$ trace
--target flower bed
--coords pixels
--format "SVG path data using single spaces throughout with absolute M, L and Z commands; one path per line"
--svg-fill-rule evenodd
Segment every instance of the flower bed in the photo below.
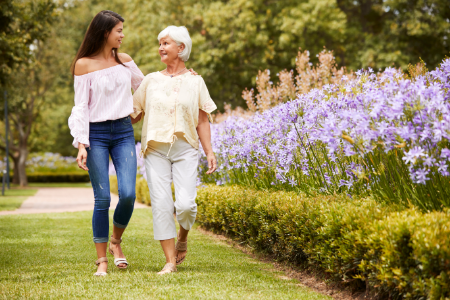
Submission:
M 443 212 L 423 213 L 415 209 L 401 210 L 394 205 L 386 206 L 370 198 L 352 200 L 344 196 L 320 196 L 312 198 L 292 192 L 268 192 L 253 190 L 240 186 L 229 186 L 223 187 L 210 185 L 199 190 L 197 199 L 198 207 L 197 221 L 203 226 L 216 232 L 226 233 L 230 236 L 249 244 L 257 250 L 271 254 L 279 259 L 319 266 L 335 278 L 356 284 L 366 282 L 370 288 L 383 297 L 393 297 L 400 296 L 406 298 L 443 299 L 450 296 L 450 209 Z
M 75 157 L 69 157 L 63 156 L 58 153 L 52 153 L 48 152 L 46 153 L 31 153 L 28 158 L 26 164 L 26 168 L 27 174 L 40 173 L 78 173 L 82 174 L 86 173 L 86 172 L 78 168 Z
M 360 197 L 372 194 L 378 201 L 406 205 L 413 204 L 425 211 L 450 207 L 450 185 L 448 168 L 450 160 L 450 59 L 445 59 L 438 69 L 409 78 L 397 70 L 390 68 L 377 75 L 372 70 L 356 72 L 356 78 L 348 81 L 344 75 L 340 84 L 326 85 L 321 89 L 316 89 L 293 100 L 247 119 L 231 118 L 213 127 L 213 147 L 219 159 L 219 172 L 213 176 L 202 175 L 202 182 L 245 184 L 256 188 L 300 191 L 312 195 L 342 193 Z M 204 162 L 202 168 L 206 169 Z
M 88 182 L 90 181 L 88 172 L 82 170 L 78 168 L 75 157 L 67 157 L 63 156 L 58 153 L 31 153 L 26 162 L 26 171 L 28 182 L 43 182 L 47 183 L 56 182 Z M 0 171 L 6 169 L 6 161 L 0 161 Z M 13 170 L 11 170 L 11 179 L 13 176 Z M 12 162 L 10 167 L 13 167 Z

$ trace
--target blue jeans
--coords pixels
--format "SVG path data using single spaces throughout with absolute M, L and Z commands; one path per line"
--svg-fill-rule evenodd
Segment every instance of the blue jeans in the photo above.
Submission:
M 89 174 L 94 193 L 95 203 L 92 222 L 94 243 L 103 243 L 108 242 L 109 230 L 109 210 L 111 198 L 110 195 L 109 172 L 109 156 L 111 156 L 117 175 L 118 184 L 119 202 L 114 212 L 113 221 L 114 225 L 119 228 L 126 228 L 133 212 L 135 199 L 136 195 L 135 192 L 137 165 L 134 135 L 130 117 L 126 117 L 117 120 L 94 123 L 90 123 L 90 128 L 89 137 L 90 145 L 87 149 L 87 166 L 89 169 Z

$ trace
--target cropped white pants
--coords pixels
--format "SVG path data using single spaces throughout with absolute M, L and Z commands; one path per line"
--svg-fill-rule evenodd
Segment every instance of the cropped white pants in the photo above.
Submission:
M 154 240 L 164 240 L 171 239 L 176 237 L 176 229 L 173 215 L 175 206 L 177 220 L 184 229 L 190 230 L 194 223 L 197 212 L 197 205 L 195 201 L 197 193 L 196 189 L 198 160 L 198 151 L 189 144 L 181 134 L 177 134 L 178 139 L 173 144 L 171 148 L 169 143 L 163 143 L 152 141 L 149 143 L 145 159 L 145 165 L 148 185 L 150 194 L 153 217 Z M 171 185 L 172 181 L 174 182 L 176 203 L 173 202 Z

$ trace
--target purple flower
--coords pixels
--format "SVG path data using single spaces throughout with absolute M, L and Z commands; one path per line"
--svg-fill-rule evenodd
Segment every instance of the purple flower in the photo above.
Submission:
M 412 163 L 414 164 L 418 158 L 426 156 L 423 149 L 421 147 L 417 146 L 416 147 L 407 152 L 405 152 L 405 156 L 402 158 L 405 162 L 407 164 Z

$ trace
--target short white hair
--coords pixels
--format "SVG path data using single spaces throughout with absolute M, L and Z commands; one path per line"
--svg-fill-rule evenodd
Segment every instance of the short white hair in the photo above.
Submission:
M 182 61 L 186 62 L 189 58 L 191 52 L 192 46 L 192 41 L 190 37 L 189 33 L 186 27 L 182 26 L 176 27 L 178 26 L 168 26 L 168 27 L 161 31 L 158 36 L 158 41 L 159 41 L 163 38 L 167 37 L 167 36 L 174 40 L 179 47 L 183 43 L 185 47 L 182 52 L 178 54 Z

